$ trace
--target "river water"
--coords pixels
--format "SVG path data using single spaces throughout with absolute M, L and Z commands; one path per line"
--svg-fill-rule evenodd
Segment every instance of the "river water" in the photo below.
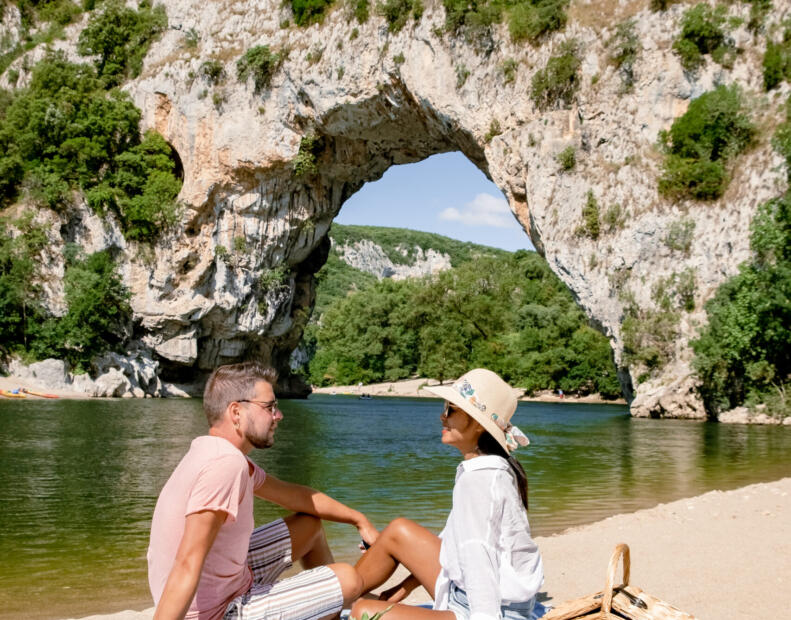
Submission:
M 195 436 L 207 431 L 199 400 L 0 401 L 0 497 L 3 501 L 0 534 L 0 618 L 63 618 L 152 606 L 147 587 L 145 558 L 150 518 L 159 491 Z M 521 403 L 513 421 L 531 438 L 531 445 L 518 453 L 530 479 L 530 522 L 535 536 L 543 536 L 602 518 L 717 489 L 729 489 L 791 475 L 791 428 L 632 419 L 624 406 L 565 404 Z M 458 452 L 440 443 L 439 400 L 386 398 L 364 401 L 345 396 L 315 395 L 305 401 L 282 401 L 284 416 L 273 449 L 252 452 L 250 457 L 275 476 L 317 488 L 366 513 L 380 529 L 396 516 L 407 516 L 439 532 L 449 509 Z M 338 560 L 353 561 L 357 555 L 355 530 L 350 526 L 328 524 L 327 533 Z M 257 501 L 257 524 L 282 514 L 277 507 Z

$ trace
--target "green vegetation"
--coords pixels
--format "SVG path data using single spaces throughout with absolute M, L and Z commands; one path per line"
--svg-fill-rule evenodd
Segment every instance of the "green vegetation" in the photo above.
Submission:
M 791 308 L 788 301 L 791 296 L 791 193 L 787 192 L 760 206 L 751 226 L 752 259 L 740 266 L 739 273 L 720 286 L 715 295 L 706 305 L 708 324 L 691 344 L 695 354 L 693 365 L 701 382 L 700 392 L 708 413 L 715 417 L 719 412 L 738 406 L 763 407 L 766 414 L 782 416 L 791 415 L 791 405 L 786 396 L 791 369 Z M 791 132 L 791 112 L 777 131 L 773 144 L 786 158 L 787 173 L 791 179 L 791 161 L 788 157 Z M 791 100 L 786 105 L 791 109 Z
M 667 232 L 663 240 L 666 246 L 673 251 L 679 251 L 686 255 L 689 255 L 694 237 L 695 221 L 690 218 L 683 218 L 672 223 Z
M 319 325 L 311 332 L 317 349 L 310 365 L 310 380 L 320 385 L 393 380 L 419 374 L 444 379 L 454 377 L 472 367 L 483 366 L 500 373 L 507 381 L 531 391 L 553 389 L 582 394 L 597 392 L 612 398 L 621 395 L 607 339 L 590 327 L 566 288 L 536 253 L 524 252 L 480 257 L 433 277 L 395 282 L 387 279 L 335 301 L 323 314 Z
M 771 39 L 767 39 L 766 51 L 763 60 L 763 75 L 764 87 L 766 91 L 774 89 L 782 82 L 791 80 L 791 24 L 787 23 L 784 28 L 781 42 L 775 42 Z
M 299 26 L 306 26 L 315 23 L 319 23 L 323 20 L 326 9 L 332 4 L 333 0 L 291 0 L 291 5 L 295 23 Z
M 209 60 L 202 63 L 199 70 L 200 75 L 211 85 L 216 85 L 224 79 L 225 73 L 222 63 L 217 60 Z
M 363 24 L 368 21 L 370 14 L 370 4 L 369 0 L 351 0 L 352 13 L 359 24 Z
M 624 362 L 644 368 L 648 371 L 640 376 L 643 380 L 649 377 L 651 372 L 661 368 L 673 357 L 675 346 L 679 333 L 678 328 L 682 310 L 690 311 L 694 309 L 694 296 L 696 288 L 694 270 L 688 269 L 679 274 L 674 273 L 667 277 L 659 280 L 652 290 L 652 299 L 655 305 L 653 309 L 637 302 L 629 291 L 622 292 L 621 297 L 626 301 L 622 326 L 622 333 L 624 344 Z
M 721 411 L 744 404 L 754 406 L 763 403 L 770 414 L 791 415 L 791 407 L 785 396 L 791 369 L 791 314 L 788 301 L 791 296 L 791 196 L 786 195 L 763 204 L 751 225 L 751 245 L 754 258 L 740 267 L 739 273 L 721 286 L 715 295 L 706 305 L 708 324 L 697 339 L 691 343 L 695 354 L 693 365 L 702 383 L 700 391 L 708 412 L 713 416 Z
M 610 206 L 605 212 L 603 216 L 603 223 L 605 232 L 614 232 L 621 229 L 625 226 L 628 216 L 626 209 L 621 204 L 617 203 Z
M 635 20 L 631 19 L 620 23 L 616 28 L 615 35 L 608 41 L 609 53 L 609 60 L 618 70 L 622 83 L 624 91 L 628 92 L 632 89 L 635 80 L 634 67 L 638 55 L 642 48 L 635 30 Z
M 128 239 L 151 240 L 177 218 L 176 198 L 182 182 L 174 175 L 175 164 L 171 149 L 160 136 L 150 131 L 142 140 L 139 131 L 140 113 L 126 94 L 114 89 L 108 91 L 92 67 L 68 62 L 62 54 L 50 54 L 34 68 L 29 88 L 14 91 L 0 109 L 0 199 L 5 204 L 16 199 L 21 189 L 38 203 L 57 209 L 64 209 L 71 201 L 73 188 L 82 190 L 90 206 L 100 214 L 112 209 L 118 216 Z
M 334 248 L 351 245 L 363 239 L 368 240 L 381 247 L 391 262 L 404 265 L 414 263 L 418 246 L 425 251 L 432 249 L 439 253 L 448 255 L 452 266 L 456 267 L 484 255 L 504 257 L 508 254 L 506 251 L 452 239 L 436 234 L 406 229 L 370 226 L 344 225 L 333 223 L 330 233 Z
M 0 49 L 6 48 L 0 55 L 0 75 L 4 72 L 12 62 L 28 51 L 39 45 L 51 43 L 55 40 L 64 38 L 64 27 L 74 21 L 76 17 L 82 13 L 83 9 L 79 4 L 69 0 L 17 0 L 16 5 L 20 12 L 21 19 L 19 40 L 9 48 L 6 42 L 11 40 L 4 37 L 0 38 Z M 0 4 L 0 17 L 2 17 L 4 4 Z
M 720 86 L 692 101 L 686 113 L 674 121 L 670 130 L 661 132 L 659 138 L 665 150 L 664 171 L 658 186 L 660 193 L 671 198 L 690 198 L 698 200 L 711 200 L 722 196 L 728 182 L 727 163 L 751 144 L 755 129 L 748 115 L 743 110 L 742 91 L 735 85 L 730 87 Z
M 317 157 L 323 148 L 323 141 L 314 134 L 310 133 L 302 137 L 298 153 L 293 163 L 294 169 L 295 176 L 312 176 L 318 173 Z
M 489 37 L 492 25 L 501 22 L 506 17 L 511 38 L 515 42 L 527 40 L 533 43 L 537 42 L 545 35 L 563 29 L 567 21 L 566 11 L 570 0 L 511 0 L 507 2 L 500 0 L 442 0 L 446 10 L 446 28 L 449 32 L 462 35 L 473 43 L 481 43 Z
M 576 149 L 572 146 L 568 146 L 556 156 L 556 159 L 560 165 L 563 171 L 571 171 L 576 165 Z
M 577 236 L 584 236 L 593 239 L 598 239 L 600 232 L 600 223 L 598 202 L 593 194 L 592 190 L 589 190 L 586 198 L 586 203 L 582 210 L 582 224 L 576 230 Z
M 772 140 L 772 144 L 775 149 L 785 160 L 788 180 L 791 181 L 791 98 L 786 104 L 786 117 L 784 122 L 779 125 Z
M 456 66 L 456 88 L 461 89 L 470 75 L 470 71 L 466 67 L 465 65 L 461 64 Z
M 502 129 L 500 124 L 497 119 L 493 119 L 490 124 L 490 127 L 488 131 L 484 136 L 484 140 L 487 144 L 491 142 L 493 138 L 497 136 L 502 134 Z
M 287 52 L 273 52 L 268 45 L 260 45 L 247 50 L 243 56 L 237 62 L 237 76 L 240 82 L 246 82 L 249 77 L 253 78 L 255 94 L 259 94 L 270 85 L 273 76 L 287 56 Z
M 704 55 L 709 53 L 713 60 L 719 64 L 728 67 L 732 66 L 735 49 L 727 40 L 725 28 L 726 24 L 726 8 L 723 4 L 714 9 L 705 3 L 699 3 L 684 13 L 681 24 L 682 28 L 678 38 L 673 45 L 673 49 L 679 57 L 682 65 L 688 71 L 695 71 L 705 62 Z
M 160 5 L 152 9 L 149 1 L 141 2 L 137 11 L 126 7 L 120 0 L 108 0 L 102 3 L 101 8 L 93 13 L 87 26 L 80 34 L 77 48 L 80 54 L 96 56 L 95 64 L 98 76 L 109 86 L 118 85 L 127 78 L 137 77 L 142 69 L 143 60 L 151 43 L 168 26 L 164 7 Z
M 392 33 L 400 32 L 406 24 L 410 16 L 416 21 L 419 21 L 423 14 L 424 8 L 421 0 L 383 0 L 377 7 L 378 12 L 384 17 L 388 25 L 388 31 Z
M 570 40 L 562 43 L 558 54 L 550 57 L 545 68 L 540 70 L 532 78 L 530 96 L 539 110 L 544 111 L 555 108 L 569 108 L 579 87 L 579 69 L 581 65 L 581 61 L 578 55 L 578 46 L 576 40 Z
M 57 357 L 67 360 L 75 370 L 87 369 L 92 358 L 117 347 L 125 340 L 131 312 L 128 302 L 129 295 L 116 272 L 115 264 L 108 252 L 99 252 L 84 257 L 77 246 L 67 246 L 64 282 L 66 295 L 67 313 L 61 317 L 51 316 L 41 303 L 42 294 L 40 272 L 43 250 L 50 244 L 43 226 L 34 222 L 32 214 L 28 213 L 13 222 L 0 218 L 0 355 L 19 354 L 27 358 L 38 359 Z M 11 226 L 19 232 L 16 236 L 11 234 Z
M 517 60 L 510 58 L 503 61 L 501 65 L 501 69 L 503 74 L 503 84 L 509 84 L 515 81 L 517 71 L 519 66 Z

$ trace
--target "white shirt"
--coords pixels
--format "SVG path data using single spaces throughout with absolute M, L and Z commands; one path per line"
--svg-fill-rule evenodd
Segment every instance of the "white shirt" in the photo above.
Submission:
M 529 601 L 536 594 L 544 581 L 542 560 L 536 544 L 531 537 L 527 514 L 519 496 L 514 476 L 506 460 L 496 455 L 486 455 L 465 460 L 458 466 L 453 494 L 453 505 L 441 537 L 440 559 L 441 570 L 436 583 L 434 609 L 447 609 L 451 581 L 466 592 L 471 612 L 471 620 L 501 619 L 501 606 L 509 603 Z

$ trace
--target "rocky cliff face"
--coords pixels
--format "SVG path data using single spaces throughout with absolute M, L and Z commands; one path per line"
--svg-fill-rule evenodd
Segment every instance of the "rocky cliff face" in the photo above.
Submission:
M 671 48 L 685 5 L 652 14 L 639 1 L 607 5 L 614 15 L 602 16 L 600 6 L 583 1 L 573 3 L 567 28 L 538 47 L 511 43 L 505 25 L 497 26 L 485 52 L 442 32 L 445 16 L 441 3 L 428 2 L 422 19 L 391 35 L 380 16 L 360 25 L 351 22 L 345 8 L 332 9 L 320 26 L 281 28 L 291 10 L 272 0 L 208 2 L 173 0 L 166 3 L 170 28 L 148 53 L 142 75 L 126 88 L 144 113 L 144 124 L 159 131 L 178 152 L 184 171 L 182 226 L 150 251 L 125 243 L 112 222 L 96 222 L 86 209 L 73 226 L 77 240 L 97 246 L 120 245 L 125 250 L 124 277 L 130 287 L 140 343 L 157 354 L 166 375 L 183 377 L 253 354 L 284 368 L 307 320 L 314 297 L 313 274 L 326 258 L 328 228 L 347 198 L 395 164 L 414 162 L 436 153 L 460 150 L 499 186 L 531 240 L 609 338 L 635 415 L 703 417 L 690 375 L 688 342 L 705 316 L 701 306 L 749 254 L 748 227 L 757 205 L 786 188 L 780 158 L 771 149 L 767 132 L 737 163 L 727 193 L 713 203 L 669 202 L 656 193 L 661 162 L 656 135 L 686 110 L 690 100 L 721 83 L 738 83 L 751 95 L 756 123 L 767 128 L 777 121 L 788 87 L 777 96 L 762 96 L 761 67 L 764 37 L 753 38 L 744 25 L 733 31 L 734 42 L 743 50 L 729 70 L 709 61 L 696 76 L 684 72 Z M 623 360 L 623 290 L 628 289 L 640 306 L 653 307 L 652 289 L 660 280 L 689 268 L 695 275 L 694 310 L 683 314 L 671 364 L 642 382 Z M 529 98 L 530 80 L 562 42 L 573 37 L 581 44 L 581 87 L 573 109 L 540 112 Z M 606 44 L 617 22 L 634 15 L 642 49 L 635 64 L 635 88 L 626 94 L 617 71 L 609 62 Z M 237 81 L 235 64 L 245 50 L 261 44 L 290 52 L 268 87 L 256 95 L 252 82 Z M 589 190 L 601 205 L 621 205 L 627 215 L 622 226 L 593 240 L 576 234 Z M 305 136 L 314 138 L 315 173 L 296 174 L 294 164 Z M 684 219 L 695 222 L 683 251 L 667 242 L 669 232 Z M 213 86 L 199 76 L 206 60 L 220 61 L 227 77 Z M 768 26 L 787 18 L 791 2 L 775 1 Z M 564 171 L 556 157 L 569 146 L 576 150 L 576 167 Z M 512 59 L 519 63 L 513 82 L 504 78 L 503 62 Z M 749 4 L 729 5 L 729 15 L 747 18 Z M 187 32 L 197 39 L 197 47 L 185 44 Z
M 379 279 L 390 278 L 397 280 L 420 277 L 433 274 L 451 268 L 450 256 L 429 248 L 425 251 L 419 247 L 415 247 L 415 254 L 409 264 L 398 264 L 393 262 L 379 245 L 369 240 L 361 240 L 354 243 L 345 244 L 337 249 L 342 260 L 355 269 L 374 275 Z M 407 249 L 403 248 L 403 255 L 407 256 Z

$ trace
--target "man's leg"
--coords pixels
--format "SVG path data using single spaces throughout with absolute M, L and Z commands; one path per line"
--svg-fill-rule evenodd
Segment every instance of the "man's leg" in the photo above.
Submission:
M 289 531 L 291 539 L 291 556 L 293 562 L 299 561 L 304 569 L 309 569 L 332 564 L 334 559 L 326 539 L 321 520 L 311 515 L 299 513 L 286 516 L 284 520 Z

